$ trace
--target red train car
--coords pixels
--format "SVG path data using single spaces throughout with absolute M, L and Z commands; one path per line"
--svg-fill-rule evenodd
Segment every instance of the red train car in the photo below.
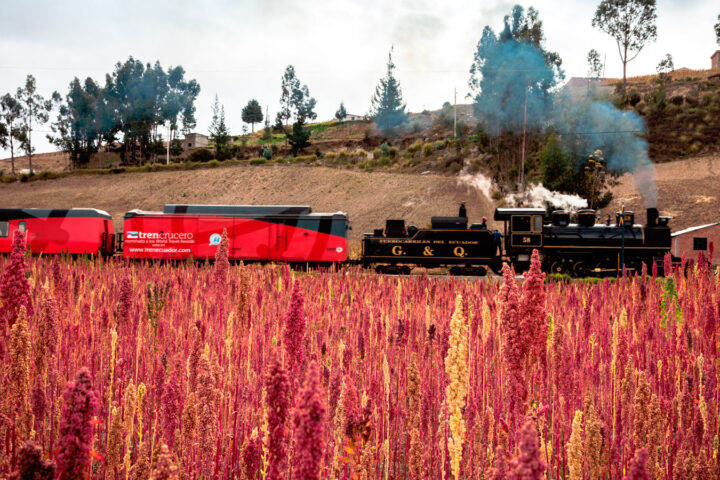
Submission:
M 124 219 L 123 248 L 123 257 L 129 259 L 184 259 L 191 256 L 196 259 L 213 259 L 220 242 L 223 229 L 227 230 L 229 242 L 228 256 L 230 260 L 324 263 L 341 262 L 347 260 L 347 240 L 348 218 L 345 213 L 313 213 L 308 206 L 165 205 L 163 212 L 153 212 L 134 210 L 127 212 Z
M 11 251 L 14 233 L 17 229 L 26 233 L 26 244 L 29 251 L 34 254 L 58 254 L 62 253 L 77 254 L 110 255 L 114 252 L 114 236 L 111 216 L 106 211 L 85 208 L 55 209 L 25 208 L 27 209 L 0 209 L 0 253 L 7 253 Z

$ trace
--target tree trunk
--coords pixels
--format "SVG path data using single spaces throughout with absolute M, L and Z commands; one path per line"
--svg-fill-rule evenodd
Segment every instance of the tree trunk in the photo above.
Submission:
M 623 65 L 623 103 L 624 105 L 627 101 L 627 79 L 626 75 L 627 55 L 627 50 L 628 46 L 625 42 L 624 49 L 624 54 L 622 59 Z
M 15 171 L 14 152 L 14 148 L 12 132 L 12 127 L 11 125 L 10 137 L 10 141 L 11 161 L 11 172 L 14 177 L 15 175 Z

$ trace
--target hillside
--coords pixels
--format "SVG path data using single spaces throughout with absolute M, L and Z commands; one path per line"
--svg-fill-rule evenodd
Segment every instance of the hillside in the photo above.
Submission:
M 341 210 L 349 214 L 353 230 L 349 232 L 351 240 L 359 240 L 363 233 L 383 226 L 385 218 L 405 218 L 419 225 L 427 225 L 432 215 L 455 215 L 460 202 L 465 200 L 471 221 L 479 222 L 483 215 L 491 217 L 492 207 L 490 202 L 473 188 L 459 183 L 457 177 L 434 175 L 418 175 L 362 172 L 321 167 L 273 165 L 269 166 L 239 166 L 190 171 L 71 176 L 54 180 L 0 185 L 0 203 L 4 207 L 41 207 L 50 208 L 93 207 L 106 210 L 113 216 L 116 230 L 122 229 L 122 219 L 125 212 L 131 209 L 161 210 L 165 203 L 238 204 L 309 204 L 315 212 Z

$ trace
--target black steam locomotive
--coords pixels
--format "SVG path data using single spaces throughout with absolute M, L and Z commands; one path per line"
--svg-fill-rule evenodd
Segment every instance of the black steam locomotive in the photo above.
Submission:
M 405 227 L 405 220 L 387 220 L 385 228 L 363 235 L 361 263 L 366 266 L 375 265 L 378 272 L 389 273 L 407 273 L 414 267 L 449 267 L 452 274 L 484 275 L 488 269 L 498 272 L 504 259 L 514 263 L 517 272 L 528 268 L 532 251 L 536 249 L 540 252 L 545 271 L 555 273 L 566 273 L 578 276 L 613 274 L 622 270 L 623 263 L 627 271 L 640 270 L 645 263 L 649 270 L 654 262 L 662 273 L 664 255 L 670 251 L 671 239 L 668 217 L 661 217 L 656 208 L 648 208 L 646 225 L 634 224 L 634 213 L 630 211 L 616 214 L 615 223 L 599 222 L 595 210 L 578 210 L 575 223 L 571 223 L 571 214 L 565 211 L 555 211 L 549 216 L 541 208 L 497 208 L 493 219 L 504 223 L 501 243 L 500 232 L 489 232 L 482 223 L 468 225 L 466 217 L 432 217 L 430 228 Z

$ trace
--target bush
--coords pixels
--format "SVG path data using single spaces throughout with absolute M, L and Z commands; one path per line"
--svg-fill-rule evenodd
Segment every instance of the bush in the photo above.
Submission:
M 272 158 L 272 153 L 273 153 L 271 148 L 267 146 L 263 146 L 260 153 L 265 160 L 270 161 Z
M 627 101 L 629 105 L 633 107 L 637 105 L 642 99 L 642 98 L 638 91 L 634 89 L 633 89 L 628 93 L 628 97 Z
M 428 157 L 433 153 L 434 149 L 433 144 L 431 143 L 425 143 L 423 146 L 422 150 L 423 152 L 423 156 Z
M 379 156 L 388 156 L 390 152 L 390 146 L 386 143 L 384 143 L 380 145 L 379 150 L 381 155 Z
M 193 151 L 188 155 L 187 160 L 191 162 L 207 162 L 213 159 L 214 157 L 213 153 L 209 149 L 201 148 L 202 149 L 197 149 Z
M 220 164 L 218 160 L 212 160 L 207 163 L 208 167 L 213 168 L 217 168 Z
M 683 96 L 679 95 L 669 98 L 671 99 L 669 100 L 671 104 L 679 106 L 683 104 L 685 99 L 684 98 Z
M 249 162 L 250 165 L 259 165 L 266 164 L 267 160 L 264 158 L 251 158 Z
M 423 144 L 422 140 L 417 140 L 412 144 L 408 147 L 408 151 L 413 154 L 414 154 L 422 148 Z

